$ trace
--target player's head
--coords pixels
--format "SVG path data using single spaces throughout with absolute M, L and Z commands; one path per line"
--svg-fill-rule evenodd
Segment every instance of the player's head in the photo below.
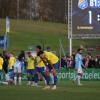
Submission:
M 38 57 L 39 56 L 44 59 L 45 58 L 44 53 L 45 52 L 41 51 L 38 53 Z
M 32 56 L 31 52 L 26 53 L 28 54 L 28 57 L 31 57 Z
M 23 58 L 19 56 L 16 58 L 20 61 L 24 60 L 23 59 Z
M 82 54 L 83 51 L 84 50 L 80 48 L 76 51 L 81 54 Z
M 49 45 L 47 48 L 48 53 L 50 50 L 51 52 L 51 47 Z
M 39 45 L 37 45 L 36 48 L 37 53 L 41 51 L 42 49 L 43 48 Z

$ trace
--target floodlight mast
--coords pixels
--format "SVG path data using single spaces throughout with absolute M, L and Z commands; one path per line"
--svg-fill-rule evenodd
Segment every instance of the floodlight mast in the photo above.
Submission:
M 68 0 L 68 33 L 69 45 L 69 51 L 71 57 L 72 54 L 72 0 Z

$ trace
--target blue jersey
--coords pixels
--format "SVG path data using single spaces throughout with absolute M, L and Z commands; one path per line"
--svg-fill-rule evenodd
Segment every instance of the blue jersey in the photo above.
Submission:
M 81 54 L 77 53 L 75 57 L 75 67 L 76 69 L 81 68 L 82 68 L 83 62 L 83 58 Z

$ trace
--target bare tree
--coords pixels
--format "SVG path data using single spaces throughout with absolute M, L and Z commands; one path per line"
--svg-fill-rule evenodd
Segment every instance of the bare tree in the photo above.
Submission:
M 42 20 L 49 21 L 64 22 L 66 22 L 67 17 L 67 13 L 68 9 L 67 6 L 68 0 L 0 0 L 0 17 L 4 17 L 9 16 L 12 18 L 28 19 L 36 19 L 38 18 Z
M 68 10 L 67 5 L 68 1 L 67 3 L 68 0 L 38 0 L 39 4 L 39 9 L 38 9 L 39 11 L 39 15 L 42 20 L 46 20 L 55 21 L 60 22 L 58 21 L 65 22 L 67 13 L 67 8 Z

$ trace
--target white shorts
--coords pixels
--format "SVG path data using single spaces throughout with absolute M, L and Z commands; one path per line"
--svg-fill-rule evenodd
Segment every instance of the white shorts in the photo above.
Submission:
M 77 74 L 83 74 L 82 68 L 78 68 L 77 70 L 76 68 Z
M 21 73 L 21 67 L 14 67 L 14 73 Z

